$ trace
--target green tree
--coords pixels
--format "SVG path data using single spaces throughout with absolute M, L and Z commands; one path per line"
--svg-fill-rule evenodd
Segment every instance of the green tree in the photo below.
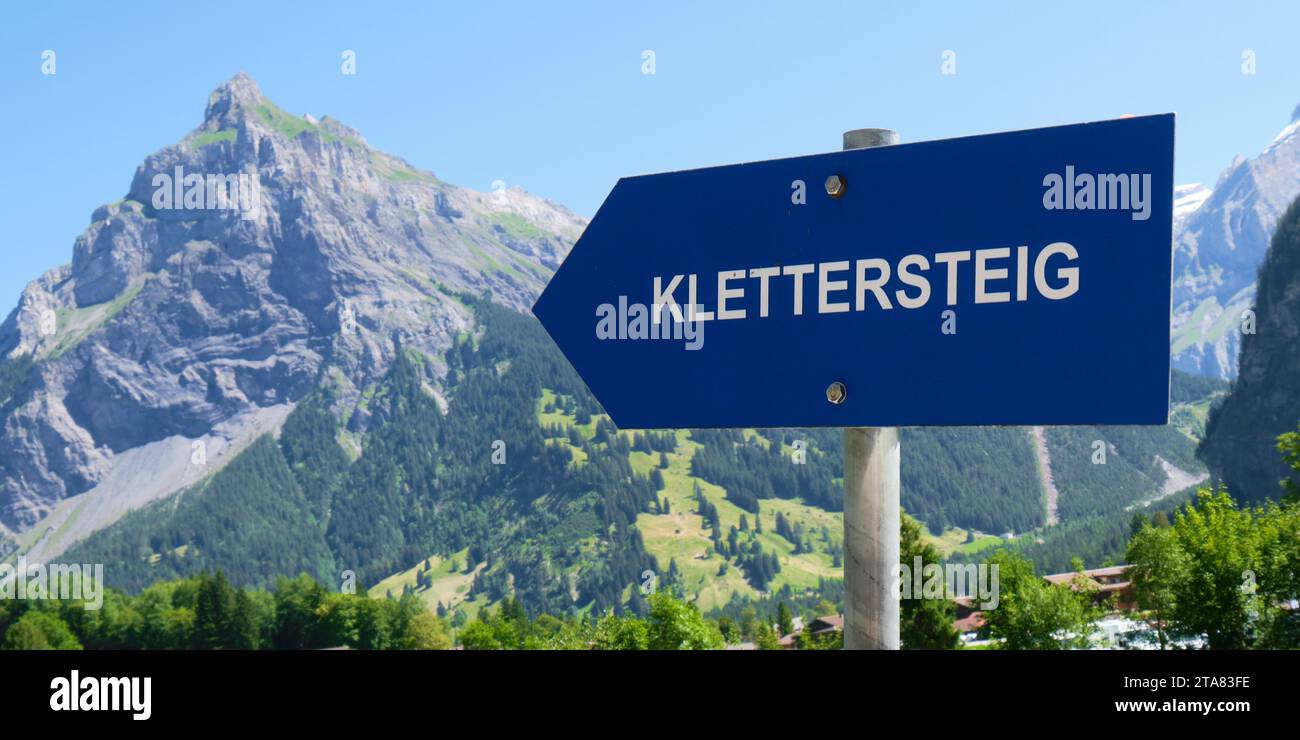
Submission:
M 950 598 L 936 599 L 920 598 L 922 594 L 912 594 L 913 598 L 902 600 L 900 604 L 900 641 L 903 649 L 955 649 L 959 642 L 959 636 L 953 625 L 955 617 L 955 604 Z M 942 559 L 937 549 L 925 541 L 920 523 L 904 512 L 901 517 L 900 528 L 900 563 L 910 568 L 915 568 L 915 559 L 919 556 L 924 564 L 942 565 Z
M 741 611 L 739 619 L 739 627 L 741 636 L 746 640 L 751 641 L 755 641 L 759 630 L 763 625 L 758 618 L 756 609 L 751 604 L 744 607 Z
M 778 605 L 777 619 L 778 629 L 781 635 L 786 635 L 791 634 L 794 630 L 793 616 L 789 607 L 784 600 Z
M 780 650 L 779 637 L 771 626 L 763 622 L 761 622 L 756 625 L 751 638 L 758 650 Z
M 596 628 L 592 647 L 598 650 L 648 650 L 650 645 L 649 624 L 637 617 L 621 617 L 610 615 L 601 619 Z
M 1170 618 L 1175 613 L 1176 596 L 1178 589 L 1188 576 L 1188 557 L 1179 544 L 1175 530 L 1145 524 L 1130 539 L 1125 558 L 1131 564 L 1127 572 L 1131 581 L 1137 605 L 1149 615 L 1149 623 L 1161 649 L 1166 649 L 1170 640 Z
M 732 644 L 739 635 L 739 629 L 735 622 L 728 616 L 722 616 L 718 621 L 718 629 L 726 644 Z
M 822 599 L 814 608 L 812 616 L 815 617 L 839 615 L 839 611 L 837 607 L 829 601 Z
M 593 645 L 591 630 L 585 622 L 574 618 L 565 619 L 549 614 L 541 614 L 534 621 L 522 646 L 526 649 L 539 650 L 581 650 L 588 649 Z
M 170 607 L 160 613 L 157 625 L 157 629 L 159 636 L 158 649 L 181 650 L 186 649 L 192 644 L 195 622 L 195 614 L 192 608 L 185 607 Z
M 806 629 L 799 635 L 799 650 L 838 650 L 843 649 L 843 633 L 838 631 L 832 631 L 816 636 Z
M 467 650 L 498 650 L 507 648 L 497 638 L 496 632 L 490 625 L 483 621 L 475 620 L 462 629 L 458 636 L 458 641 Z
M 1300 595 L 1300 502 L 1285 502 L 1280 505 L 1271 503 L 1254 511 L 1256 546 L 1258 550 L 1255 572 L 1255 594 L 1248 594 L 1248 605 L 1253 621 L 1252 637 L 1256 647 L 1268 649 L 1294 649 L 1300 646 L 1300 610 L 1288 608 Z
M 82 646 L 67 625 L 56 615 L 47 611 L 29 610 L 24 614 L 6 630 L 0 647 L 7 650 L 80 650 Z
M 325 588 L 305 574 L 293 579 L 284 578 L 278 579 L 275 594 L 275 625 L 273 631 L 273 643 L 277 649 L 311 649 L 336 646 L 323 644 L 316 612 L 325 604 L 328 593 Z
M 458 636 L 459 642 L 468 650 L 510 650 L 520 648 L 522 640 L 521 627 L 527 627 L 527 619 L 523 616 L 521 606 L 519 612 L 515 612 L 510 599 L 502 603 L 498 614 L 494 615 L 486 610 L 480 612 L 478 619 L 464 628 Z
M 235 593 L 222 572 L 218 571 L 214 576 L 202 572 L 197 578 L 198 587 L 195 604 L 194 647 L 198 649 L 218 649 L 234 647 L 236 628 L 234 624 L 235 616 Z
M 649 625 L 649 650 L 689 650 L 716 649 L 723 646 L 723 640 L 716 626 L 704 620 L 695 606 L 663 593 L 658 593 L 650 596 Z
M 394 618 L 398 601 L 386 599 L 382 600 L 365 598 L 357 600 L 355 613 L 356 625 L 356 639 L 355 648 L 365 650 L 384 650 L 394 646 Z
M 1276 448 L 1282 453 L 1284 462 L 1300 476 L 1300 430 L 1279 435 Z M 1300 504 L 1300 480 L 1296 477 L 1290 477 L 1280 482 L 1285 492 L 1284 502 L 1292 504 Z
M 452 642 L 443 621 L 430 612 L 422 610 L 409 621 L 402 637 L 401 648 L 408 650 L 447 650 L 452 648 Z
M 1204 635 L 1211 649 L 1239 649 L 1247 647 L 1252 595 L 1250 588 L 1259 553 L 1254 521 L 1250 510 L 1239 510 L 1223 486 L 1216 491 L 1201 489 L 1196 501 L 1176 514 L 1173 529 L 1178 545 L 1187 557 L 1187 577 L 1180 579 L 1174 593 L 1173 616 L 1182 627 L 1194 634 Z
M 229 649 L 246 650 L 258 649 L 260 640 L 257 608 L 251 596 L 243 588 L 235 591 L 234 606 L 224 637 L 225 646 Z
M 999 602 L 996 608 L 984 611 L 990 637 L 1001 641 L 1002 649 L 1017 650 L 1040 649 L 1058 649 L 1064 647 L 1086 647 L 1092 623 L 1101 614 L 1088 603 L 1092 595 L 1076 592 L 1071 586 L 1051 584 L 1035 574 L 1032 563 L 1016 553 L 1003 551 L 990 557 L 990 567 L 999 567 Z

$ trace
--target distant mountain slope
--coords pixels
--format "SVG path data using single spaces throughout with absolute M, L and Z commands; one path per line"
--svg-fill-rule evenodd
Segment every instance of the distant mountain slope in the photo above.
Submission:
M 1257 501 L 1281 496 L 1280 480 L 1291 475 L 1276 449 L 1276 436 L 1294 430 L 1300 422 L 1300 200 L 1294 202 L 1280 221 L 1261 269 L 1256 304 L 1257 331 L 1243 338 L 1240 372 L 1228 396 L 1210 413 L 1200 451 L 1215 479 L 1227 483 L 1230 492 L 1240 500 Z
M 1258 157 L 1248 160 L 1237 158 L 1220 176 L 1211 193 L 1191 188 L 1175 194 L 1183 214 L 1175 222 L 1173 351 L 1175 367 L 1195 373 L 1227 378 L 1235 377 L 1241 337 L 1241 315 L 1254 303 L 1256 274 L 1279 216 L 1300 192 L 1300 118 L 1295 117 Z
M 256 585 L 305 570 L 332 584 L 351 570 L 364 586 L 416 588 L 434 603 L 482 604 L 519 594 L 532 611 L 637 606 L 645 571 L 712 606 L 786 587 L 807 592 L 839 577 L 843 500 L 839 430 L 697 430 L 639 435 L 617 430 L 526 308 L 584 225 L 573 213 L 518 191 L 484 194 L 457 188 L 376 149 L 336 120 L 287 116 L 242 75 L 216 89 L 198 130 L 145 160 L 123 201 L 101 208 L 76 246 L 73 263 L 33 282 L 0 332 L 0 555 L 106 563 L 110 583 L 135 590 L 157 579 L 220 568 L 239 584 Z M 1029 428 L 903 429 L 903 506 L 949 540 L 1044 531 L 1048 500 Z M 1043 433 L 1059 495 L 1060 527 L 1121 512 L 1167 487 L 1172 465 L 1199 474 L 1191 449 L 1217 383 L 1175 374 L 1176 428 L 1046 428 Z M 183 172 L 257 176 L 255 209 L 168 209 L 154 182 Z M 1191 187 L 1180 194 L 1180 218 L 1192 219 L 1205 192 Z M 1091 462 L 1098 440 L 1111 452 L 1105 464 Z
M 241 73 L 212 92 L 201 125 L 178 143 L 150 155 L 137 171 L 123 200 L 98 208 L 74 246 L 73 261 L 31 282 L 0 332 L 0 475 L 0 532 L 22 533 L 30 545 L 32 526 L 54 513 L 61 536 L 80 537 L 144 503 L 196 483 L 282 419 L 328 373 L 338 387 L 336 412 L 348 419 L 348 433 L 360 434 L 371 422 L 361 394 L 385 374 L 399 345 L 440 356 L 472 322 L 468 309 L 437 288 L 492 294 L 494 300 L 521 311 L 530 304 L 585 225 L 581 217 L 517 189 L 481 193 L 459 188 L 368 145 L 359 133 L 334 119 L 290 116 L 265 97 L 252 79 Z M 445 368 L 438 368 L 428 382 L 439 390 Z
M 470 613 L 513 593 L 531 610 L 637 607 L 637 592 L 650 570 L 661 587 L 677 586 L 707 609 L 788 587 L 802 594 L 842 577 L 842 460 L 840 431 L 823 429 L 704 430 L 640 433 L 616 430 L 535 319 L 483 300 L 461 296 L 475 317 L 474 327 L 439 357 L 404 349 L 381 381 L 364 394 L 374 422 L 364 435 L 360 458 L 350 459 L 339 444 L 340 420 L 330 411 L 337 388 L 327 378 L 281 425 L 278 441 L 264 435 L 209 480 L 121 520 L 73 546 L 66 556 L 78 562 L 105 562 L 111 584 L 135 591 L 157 579 L 221 568 L 234 582 L 252 586 L 304 568 L 333 583 L 348 569 L 376 595 L 412 589 L 429 603 Z M 1029 433 L 1026 428 L 904 429 L 903 505 L 926 519 L 935 535 L 953 527 L 998 533 L 1036 531 L 1044 525 L 1045 503 Z M 1089 428 L 1052 446 L 1053 460 L 1061 459 L 1065 524 L 1096 511 L 1113 512 L 1158 492 L 1163 481 L 1156 455 L 1188 466 L 1193 441 L 1170 427 Z M 1108 440 L 1114 452 L 1106 464 L 1089 462 L 1095 438 Z M 431 391 L 436 368 L 446 367 L 445 412 Z M 1206 390 L 1178 382 L 1176 397 Z M 1193 379 L 1191 385 L 1217 386 L 1212 379 Z M 1070 430 L 1047 428 L 1053 438 Z
M 597 411 L 593 400 L 534 319 L 485 300 L 462 297 L 481 327 L 444 354 L 448 388 L 446 412 L 428 389 L 440 366 L 431 356 L 403 348 L 367 399 L 376 420 L 360 457 L 349 462 L 338 443 L 339 421 L 327 409 L 339 386 L 325 384 L 292 412 L 277 441 L 265 435 L 206 483 L 132 514 L 73 546 L 66 556 L 76 562 L 104 562 L 109 583 L 134 591 L 159 578 L 208 569 L 223 569 L 235 584 L 259 584 L 306 569 L 337 585 L 343 571 L 351 571 L 364 587 L 433 556 L 458 557 L 466 573 L 484 566 L 472 587 L 493 600 L 513 591 L 532 609 L 556 613 L 576 604 L 607 608 L 619 603 L 645 570 L 658 568 L 633 523 L 658 502 L 651 477 L 630 465 L 627 441 L 584 442 L 578 463 L 570 449 L 549 441 L 535 409 L 545 387 L 574 400 L 586 417 Z
M 1179 227 L 1181 223 L 1198 210 L 1213 193 L 1212 189 L 1206 187 L 1200 183 L 1176 186 L 1174 193 L 1174 207 L 1175 229 Z

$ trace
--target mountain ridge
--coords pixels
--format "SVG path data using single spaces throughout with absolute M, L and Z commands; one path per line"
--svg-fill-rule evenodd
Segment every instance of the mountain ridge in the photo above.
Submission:
M 1176 218 L 1174 241 L 1174 300 L 1171 349 L 1174 367 L 1190 372 L 1229 379 L 1236 376 L 1243 313 L 1254 304 L 1257 270 L 1262 261 L 1278 219 L 1300 191 L 1300 121 L 1294 118 L 1253 160 L 1237 156 L 1195 207 Z
M 485 194 L 456 188 L 396 157 L 370 148 L 358 132 L 329 117 L 291 116 L 266 99 L 251 78 L 239 74 L 210 94 L 202 123 L 177 143 L 149 156 L 134 174 L 126 199 L 95 210 L 91 226 L 77 242 L 73 264 L 43 275 L 0 330 L 1 377 L 30 373 L 10 394 L 0 381 L 0 487 L 0 535 L 8 523 L 29 559 L 48 559 L 88 539 L 98 547 L 116 540 L 120 563 L 130 564 L 140 541 L 158 558 L 171 557 L 124 515 L 165 499 L 168 507 L 231 488 L 213 480 L 235 459 L 269 455 L 261 438 L 278 436 L 312 393 L 328 397 L 329 434 L 359 467 L 358 485 L 384 480 L 422 493 L 378 487 L 376 496 L 397 496 L 403 505 L 384 508 L 325 490 L 306 478 L 283 490 L 307 496 L 338 560 L 372 577 L 384 577 L 429 555 L 447 555 L 498 536 L 472 527 L 440 541 L 448 524 L 424 511 L 454 484 L 469 502 L 485 492 L 465 481 L 469 467 L 443 482 L 418 454 L 396 472 L 364 457 L 396 453 L 387 436 L 427 439 L 401 423 L 386 380 L 397 357 L 413 352 L 418 378 L 406 377 L 402 389 L 418 385 L 446 415 L 460 393 L 464 403 L 485 404 L 480 387 L 460 384 L 468 373 L 488 373 L 482 384 L 509 379 L 511 366 L 531 376 L 486 330 L 481 295 L 521 316 L 582 228 L 580 217 L 516 189 Z M 1040 530 L 1047 512 L 1028 429 L 906 430 L 905 504 L 938 535 L 955 526 L 996 534 Z M 1159 488 L 1166 476 L 1157 459 L 1189 460 L 1191 441 L 1178 432 L 1138 434 L 1122 427 L 1047 432 L 1063 518 L 1111 513 Z M 617 528 L 641 523 L 672 548 L 682 544 L 675 522 L 692 493 L 675 491 L 674 515 L 658 513 L 659 501 L 646 502 L 644 460 L 603 440 L 599 424 L 582 435 L 552 434 L 519 410 L 496 423 L 517 429 L 518 438 L 561 445 L 580 463 L 598 449 L 610 499 L 599 504 Z M 709 492 L 752 514 L 761 490 L 777 487 L 780 507 L 794 489 L 780 431 L 772 449 L 731 448 L 726 435 L 712 437 L 698 463 L 713 463 Z M 613 551 L 593 566 L 578 558 L 566 577 L 585 578 L 606 604 L 621 590 L 648 553 L 636 527 L 602 544 Z M 187 193 L 159 188 L 212 174 L 256 176 L 257 200 L 234 209 L 185 209 Z M 588 419 L 600 411 L 530 318 L 505 330 L 546 367 L 546 390 L 561 376 Z M 727 544 L 734 582 L 767 583 L 773 555 L 809 564 L 804 539 L 777 547 L 769 536 L 761 553 Z M 838 435 L 802 431 L 824 464 L 838 465 Z M 439 440 L 437 454 L 473 462 L 490 438 L 468 452 L 462 440 Z M 186 568 L 219 562 L 209 542 L 187 550 Z M 1213 193 L 1193 187 L 1181 190 L 1182 218 L 1199 214 L 1196 202 Z M 1086 464 L 1098 439 L 1119 453 L 1108 468 Z M 834 499 L 824 480 L 798 495 L 821 507 Z M 561 488 L 593 484 L 567 472 L 544 484 Z M 519 563 L 509 574 L 541 578 L 550 597 L 560 593 L 549 580 Z M 670 452 L 669 480 L 697 460 Z M 486 572 L 484 588 L 500 594 L 505 572 Z M 153 513 L 134 519 L 165 529 L 179 524 Z M 504 553 L 532 552 L 536 543 L 497 543 Z M 814 544 L 815 558 L 831 562 L 830 540 Z M 693 559 L 680 568 L 692 578 L 709 577 Z M 366 519 L 371 509 L 388 511 L 385 528 Z M 202 536 L 173 530 L 177 549 Z M 494 528 L 507 529 L 526 517 L 490 519 Z M 46 307 L 56 318 L 53 334 L 41 332 Z M 557 517 L 558 524 L 592 518 L 586 511 Z M 410 399 L 425 409 L 425 424 L 438 424 L 424 398 Z M 539 400 L 513 389 L 529 410 Z M 725 472 L 743 458 L 748 474 Z M 498 469 L 485 467 L 483 481 L 497 481 Z M 256 508 L 253 522 L 272 516 Z M 407 521 L 406 507 L 423 513 Z M 579 496 L 564 505 L 588 506 Z
M 1300 203 L 1300 199 L 1295 200 L 1280 221 L 1260 271 L 1256 331 L 1243 337 L 1240 372 L 1229 395 L 1209 412 L 1205 438 L 1198 449 L 1216 479 L 1226 484 L 1230 493 L 1239 501 L 1259 502 L 1282 496 L 1280 481 L 1292 475 L 1276 447 L 1278 435 L 1296 430 L 1300 417 L 1300 394 L 1296 390 L 1300 381 L 1300 330 L 1296 329 L 1300 311 Z
M 75 241 L 72 263 L 49 271 L 25 287 L 18 305 L 0 325 L 0 358 L 37 360 L 13 399 L 0 399 L 0 532 L 22 533 L 70 498 L 95 491 L 118 470 L 125 453 L 169 440 L 223 449 L 241 447 L 264 428 L 253 420 L 263 411 L 296 403 L 327 374 L 340 388 L 337 411 L 361 434 L 369 423 L 362 392 L 384 374 L 399 344 L 437 356 L 473 326 L 470 311 L 447 292 L 490 293 L 495 301 L 524 312 L 586 224 L 576 213 L 517 189 L 481 193 L 457 187 L 368 145 L 358 132 L 334 119 L 290 116 L 264 96 L 250 76 L 240 73 L 211 92 L 200 125 L 178 142 L 153 153 L 138 167 L 123 200 L 95 209 L 90 226 Z M 247 178 L 255 197 L 236 208 L 164 202 L 165 178 L 183 174 L 188 189 L 190 176 Z M 114 486 L 170 493 L 211 471 L 201 462 L 160 485 L 144 470 Z

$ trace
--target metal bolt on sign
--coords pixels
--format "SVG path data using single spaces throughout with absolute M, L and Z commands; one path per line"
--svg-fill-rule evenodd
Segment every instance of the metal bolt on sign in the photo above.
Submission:
M 825 188 L 826 192 L 830 197 L 838 199 L 843 196 L 846 189 L 846 183 L 843 177 L 839 175 L 830 175 L 825 182 Z
M 839 405 L 843 403 L 847 396 L 847 389 L 844 383 L 840 381 L 834 381 L 828 387 L 826 391 L 826 395 L 828 402 L 835 405 Z

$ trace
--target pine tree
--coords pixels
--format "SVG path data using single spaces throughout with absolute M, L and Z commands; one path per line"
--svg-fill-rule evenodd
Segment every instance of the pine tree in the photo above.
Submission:
M 781 635 L 787 635 L 793 633 L 794 630 L 793 617 L 790 609 L 786 601 L 781 601 L 778 607 L 778 612 L 777 621 Z
M 225 648 L 241 650 L 251 650 L 260 648 L 259 632 L 254 605 L 251 598 L 245 590 L 239 589 L 235 593 L 233 614 L 228 623 L 227 633 L 224 639 Z
M 205 573 L 198 576 L 198 588 L 195 602 L 194 637 L 195 647 L 199 649 L 217 649 L 228 647 L 227 640 L 231 639 L 232 631 L 230 620 L 234 617 L 235 599 L 233 590 L 226 579 L 223 572 L 219 571 L 212 577 Z
M 911 598 L 902 600 L 900 607 L 900 636 L 903 649 L 951 649 L 957 646 L 959 637 L 953 625 L 955 614 L 955 603 L 948 599 Z M 920 523 L 903 512 L 900 524 L 900 562 L 910 568 L 914 566 L 915 558 L 920 557 L 925 564 L 941 564 L 941 557 L 937 549 L 924 540 Z M 835 559 L 841 559 L 837 552 Z

